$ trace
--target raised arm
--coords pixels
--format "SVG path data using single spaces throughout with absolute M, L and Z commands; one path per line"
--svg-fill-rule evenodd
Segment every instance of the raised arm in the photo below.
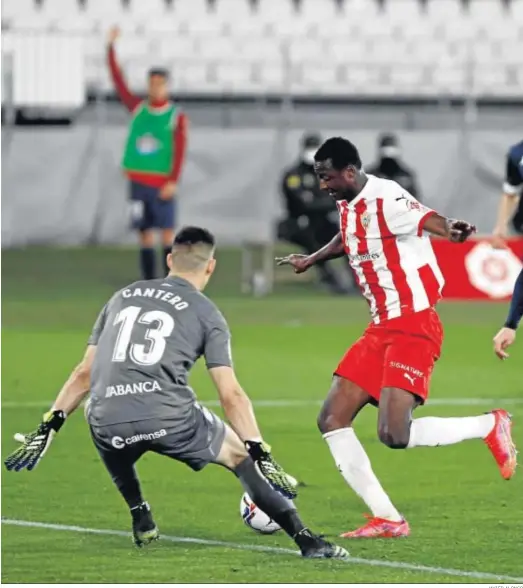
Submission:
M 113 27 L 109 34 L 108 54 L 107 54 L 108 64 L 112 80 L 118 95 L 120 99 L 127 109 L 131 112 L 140 104 L 141 100 L 138 96 L 134 95 L 129 89 L 116 58 L 115 43 L 120 35 L 119 29 L 117 27 Z

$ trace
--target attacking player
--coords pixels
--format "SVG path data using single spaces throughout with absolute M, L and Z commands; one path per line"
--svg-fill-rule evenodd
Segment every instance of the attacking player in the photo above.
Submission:
M 516 338 L 516 331 L 523 315 L 523 268 L 516 281 L 510 307 L 509 313 L 507 319 L 503 328 L 498 332 L 494 338 L 494 352 L 502 360 L 506 359 L 510 356 L 505 350 L 514 343 Z
M 304 557 L 346 559 L 347 551 L 311 533 L 301 520 L 292 501 L 295 491 L 286 474 L 273 458 L 269 446 L 263 442 L 249 399 L 237 381 L 232 365 L 229 327 L 214 304 L 202 294 L 215 268 L 215 240 L 209 232 L 200 228 L 188 227 L 178 232 L 167 260 L 170 272 L 166 278 L 137 282 L 115 293 L 101 312 L 94 326 L 84 358 L 65 383 L 54 404 L 36 431 L 25 436 L 15 436 L 24 444 L 4 461 L 8 470 L 33 469 L 44 455 L 57 432 L 90 391 L 90 400 L 86 413 L 94 443 L 110 475 L 130 509 L 135 544 L 141 546 L 159 538 L 159 533 L 148 504 L 144 500 L 134 465 L 145 452 L 155 452 L 186 464 L 196 471 L 211 463 L 222 465 L 234 473 L 257 505 L 292 537 Z M 188 384 L 188 373 L 200 356 L 204 358 L 230 426 L 197 402 L 195 394 Z
M 483 439 L 494 456 L 504 479 L 511 479 L 516 467 L 516 451 L 512 441 L 510 414 L 500 409 L 484 415 L 462 418 L 426 417 L 412 420 L 412 411 L 427 399 L 430 379 L 435 362 L 439 357 L 443 339 L 443 329 L 434 307 L 440 298 L 444 282 L 427 232 L 459 243 L 465 241 L 476 229 L 465 221 L 447 219 L 421 204 L 395 182 L 364 174 L 358 149 L 348 140 L 337 137 L 326 141 L 315 154 L 315 169 L 322 187 L 336 200 L 340 217 L 340 233 L 326 246 L 310 256 L 294 255 L 278 259 L 278 263 L 292 265 L 296 273 L 302 273 L 319 261 L 348 255 L 363 295 L 369 303 L 372 321 L 362 336 L 347 352 L 335 371 L 331 387 L 318 418 L 318 426 L 344 479 L 368 506 L 372 513 L 367 524 L 355 531 L 344 533 L 344 538 L 409 536 L 409 525 L 390 500 L 373 471 L 368 457 L 352 427 L 354 419 L 366 404 L 378 406 L 378 435 L 381 442 L 393 449 L 448 445 L 471 439 Z

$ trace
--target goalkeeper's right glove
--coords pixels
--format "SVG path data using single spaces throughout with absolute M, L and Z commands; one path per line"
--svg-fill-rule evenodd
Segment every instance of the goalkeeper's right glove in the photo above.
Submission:
M 286 497 L 292 499 L 296 497 L 297 493 L 295 487 L 290 478 L 283 469 L 274 459 L 271 454 L 271 447 L 264 442 L 256 441 L 246 441 L 245 445 L 249 454 L 257 466 L 260 472 L 274 489 L 278 491 Z
M 8 470 L 20 471 L 25 468 L 30 471 L 34 469 L 45 454 L 51 443 L 55 434 L 61 427 L 65 421 L 66 416 L 64 411 L 56 410 L 45 414 L 41 423 L 35 431 L 26 435 L 18 434 L 14 435 L 16 440 L 22 442 L 22 446 L 20 447 L 7 457 L 4 463 Z

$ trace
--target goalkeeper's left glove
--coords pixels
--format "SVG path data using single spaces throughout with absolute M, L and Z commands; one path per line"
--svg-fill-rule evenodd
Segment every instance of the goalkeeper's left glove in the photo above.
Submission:
M 14 436 L 16 440 L 22 442 L 21 446 L 5 459 L 5 465 L 8 470 L 20 471 L 25 468 L 30 471 L 34 469 L 45 454 L 51 443 L 55 434 L 59 431 L 65 421 L 66 415 L 62 410 L 54 410 L 45 414 L 42 421 L 37 430 L 26 435 L 18 434 Z
M 245 445 L 249 454 L 257 466 L 260 472 L 274 489 L 278 491 L 286 497 L 291 499 L 295 498 L 297 494 L 293 480 L 274 459 L 271 454 L 271 447 L 264 442 L 256 441 L 246 441 Z

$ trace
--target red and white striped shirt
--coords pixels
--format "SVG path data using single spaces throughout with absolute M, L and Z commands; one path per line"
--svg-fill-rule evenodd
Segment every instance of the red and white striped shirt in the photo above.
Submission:
M 434 211 L 424 206 L 394 181 L 383 179 L 370 175 L 367 183 L 359 195 L 352 202 L 342 201 L 337 202 L 340 218 L 340 228 L 345 249 L 363 294 L 369 304 L 373 323 L 418 312 L 434 306 L 441 297 L 444 279 L 438 264 L 428 235 L 423 233 L 423 223 Z

